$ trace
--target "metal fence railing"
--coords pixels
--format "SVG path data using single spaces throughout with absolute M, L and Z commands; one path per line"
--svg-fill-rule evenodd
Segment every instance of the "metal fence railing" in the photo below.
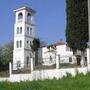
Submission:
M 76 59 L 72 57 L 74 56 L 64 56 L 66 57 L 61 56 L 63 57 L 60 57 L 56 58 L 58 57 L 52 58 L 41 58 L 43 59 L 39 60 L 39 62 L 36 66 L 34 61 L 33 63 L 33 70 L 38 70 L 49 69 L 53 69 L 60 68 L 58 69 L 63 68 L 70 68 L 81 67 L 81 65 L 78 65 L 77 62 L 77 57 Z M 13 70 L 16 72 L 21 72 L 25 73 L 28 72 L 26 73 L 31 72 L 31 62 L 29 63 L 22 63 L 18 62 L 14 64 L 13 65 Z M 59 67 L 56 66 L 60 65 L 59 66 Z
M 81 67 L 82 66 L 81 63 L 81 58 L 78 59 L 78 57 L 71 55 L 66 55 L 68 56 L 64 55 L 66 56 L 60 56 L 57 58 L 50 58 L 52 59 L 45 57 L 47 58 L 42 58 L 41 62 L 42 60 L 42 67 L 39 68 L 43 68 L 43 66 L 47 66 L 48 69 L 49 67 L 50 66 L 55 66 L 56 64 L 56 60 L 59 59 L 58 64 L 59 62 L 59 68 L 70 68 Z M 85 63 L 84 67 L 88 66 L 87 65 L 87 59 L 85 57 Z
M 18 74 L 19 73 L 30 73 L 31 71 L 31 65 L 27 63 L 28 64 L 22 63 L 13 63 L 12 68 L 12 73 Z

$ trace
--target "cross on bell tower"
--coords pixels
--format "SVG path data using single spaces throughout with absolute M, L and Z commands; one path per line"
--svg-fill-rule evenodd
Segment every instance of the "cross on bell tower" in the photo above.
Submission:
M 31 48 L 32 41 L 35 37 L 35 24 L 34 20 L 35 12 L 34 10 L 28 7 L 24 7 L 14 10 L 15 14 L 15 18 L 14 31 L 14 43 L 13 58 L 13 68 L 14 70 L 17 69 L 18 63 L 21 68 L 23 67 L 30 66 L 30 58 L 32 54 L 30 53 L 32 53 Z

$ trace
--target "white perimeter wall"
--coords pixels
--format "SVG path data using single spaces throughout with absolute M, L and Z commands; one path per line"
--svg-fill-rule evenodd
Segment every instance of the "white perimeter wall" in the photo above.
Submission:
M 67 75 L 67 73 L 69 73 L 73 75 L 71 76 L 75 76 L 78 71 L 78 73 L 82 73 L 86 74 L 88 70 L 87 71 L 87 67 L 83 68 L 74 68 L 62 69 L 58 69 L 46 70 L 42 70 L 38 71 L 40 70 L 36 71 L 31 72 L 33 73 L 27 74 L 11 74 L 9 78 L 0 78 L 0 81 L 5 81 L 5 80 L 13 82 L 17 82 L 31 80 L 29 81 L 36 80 L 40 80 L 49 79 L 58 78 L 56 79 L 62 78 L 62 77 Z

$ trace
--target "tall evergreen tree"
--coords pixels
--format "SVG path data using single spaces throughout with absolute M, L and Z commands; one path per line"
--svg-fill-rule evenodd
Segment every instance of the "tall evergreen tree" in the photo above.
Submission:
M 66 34 L 66 41 L 69 47 L 72 48 L 72 49 L 75 53 L 76 50 L 80 50 L 84 53 L 86 49 L 88 40 L 88 1 L 86 0 L 66 0 L 66 9 L 67 19 Z

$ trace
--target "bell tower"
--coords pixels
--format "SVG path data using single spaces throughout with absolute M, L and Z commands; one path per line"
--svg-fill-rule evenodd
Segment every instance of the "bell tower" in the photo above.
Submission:
M 28 7 L 24 7 L 14 10 L 15 14 L 15 18 L 14 31 L 14 43 L 13 58 L 13 68 L 14 70 L 17 69 L 18 64 L 20 68 L 24 68 L 25 67 L 30 66 L 30 58 L 32 57 L 31 54 L 32 56 L 31 52 L 32 54 L 31 47 L 32 41 L 35 37 L 35 24 L 34 20 L 35 12 L 34 10 Z

